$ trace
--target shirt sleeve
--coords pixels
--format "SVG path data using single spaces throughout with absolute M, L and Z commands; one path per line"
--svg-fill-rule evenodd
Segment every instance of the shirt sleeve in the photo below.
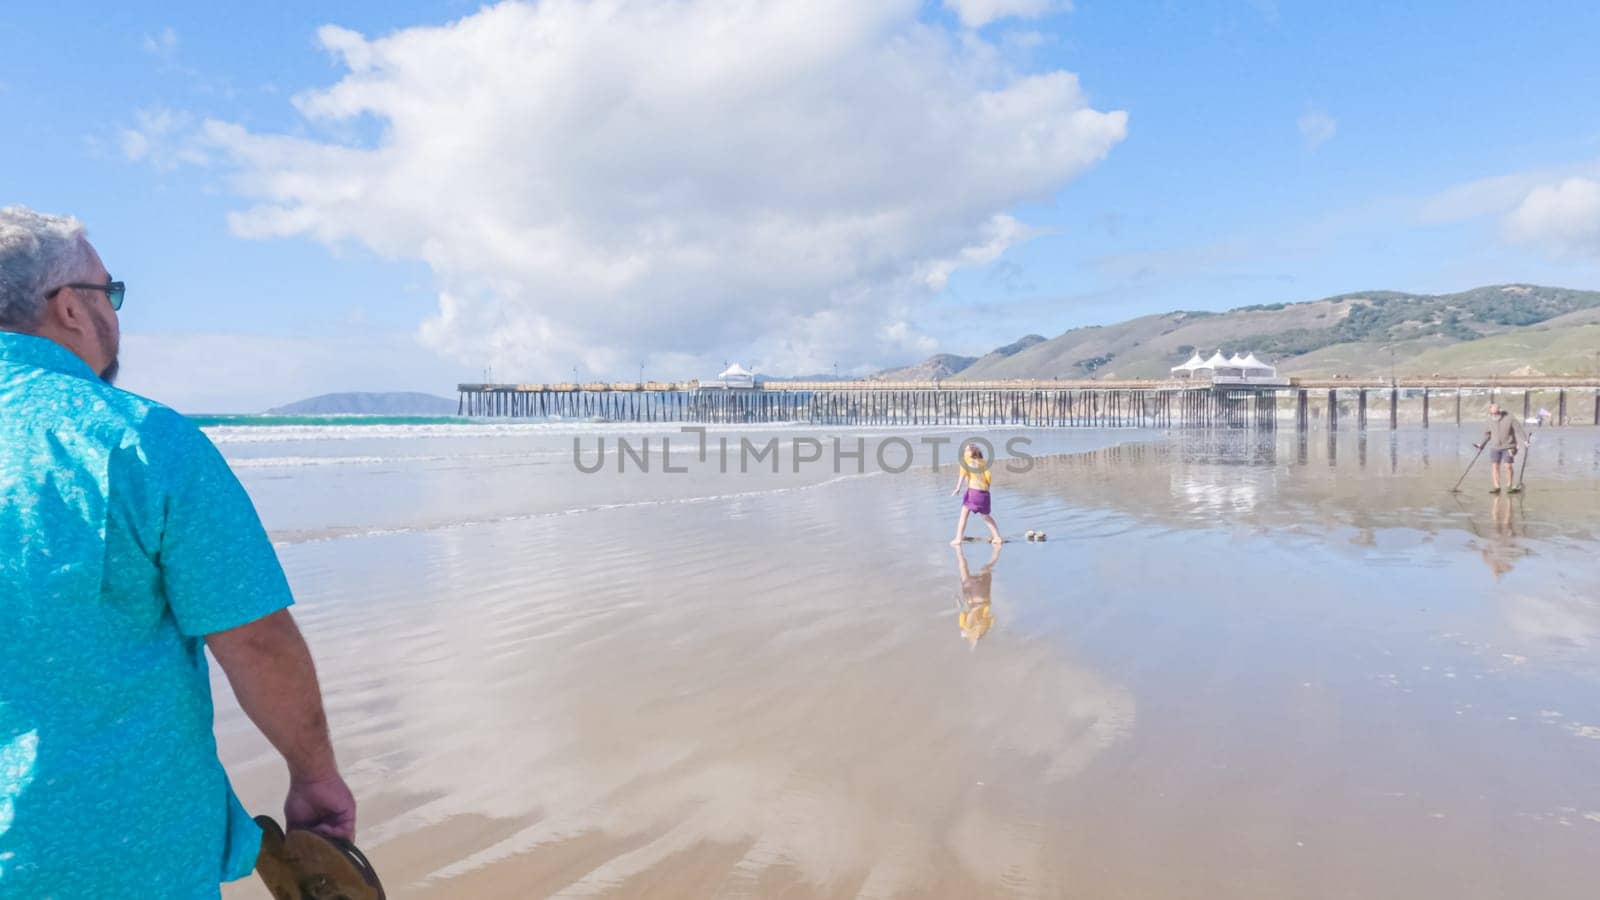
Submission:
M 250 499 L 216 447 L 195 425 L 168 409 L 158 413 L 163 420 L 152 430 L 156 445 L 146 451 L 162 477 L 162 524 L 158 560 L 166 599 L 183 634 L 198 637 L 244 625 L 291 605 L 294 600 L 280 563 Z

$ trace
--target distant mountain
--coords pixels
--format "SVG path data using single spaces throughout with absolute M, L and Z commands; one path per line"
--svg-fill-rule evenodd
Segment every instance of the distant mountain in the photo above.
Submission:
M 1221 313 L 1177 312 L 1142 317 L 1111 325 L 1076 328 L 1048 340 L 1033 335 L 994 351 L 949 376 L 953 381 L 1015 379 L 1149 378 L 1161 376 L 1196 352 L 1255 353 L 1287 375 L 1364 375 L 1377 373 L 1495 375 L 1526 367 L 1542 372 L 1586 373 L 1600 369 L 1600 292 L 1514 284 L 1488 286 L 1453 294 L 1423 295 L 1381 291 L 1346 294 L 1314 301 L 1250 306 Z
M 425 416 L 454 415 L 458 410 L 458 401 L 424 393 L 406 392 L 374 393 L 351 392 L 322 395 L 268 410 L 267 415 L 358 415 Z
M 902 381 L 942 380 L 966 371 L 975 365 L 991 363 L 1017 354 L 1047 340 L 1042 335 L 1030 334 L 1012 343 L 993 350 L 981 357 L 970 357 L 951 354 L 937 354 L 920 363 L 909 366 L 883 370 L 870 376 L 868 380 Z
M 870 376 L 868 380 L 891 381 L 930 381 L 948 378 L 972 365 L 979 358 L 949 354 L 938 354 L 920 363 L 904 367 L 883 370 Z
M 1010 344 L 1005 345 L 994 350 L 978 360 L 987 363 L 1013 356 L 1032 347 L 1047 341 L 1042 335 L 1034 334 L 1029 334 Z

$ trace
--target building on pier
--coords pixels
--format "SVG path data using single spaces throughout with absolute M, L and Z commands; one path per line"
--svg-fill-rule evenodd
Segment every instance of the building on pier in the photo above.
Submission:
M 698 384 L 701 389 L 718 389 L 753 390 L 759 386 L 758 375 L 734 362 L 716 377 L 699 381 Z
M 1195 375 L 1195 371 L 1207 365 L 1196 350 L 1190 360 L 1169 370 L 1172 378 L 1184 380 L 1192 379 Z
M 1219 350 L 1192 371 L 1192 377 L 1210 379 L 1228 371 L 1229 367 L 1228 359 Z
M 1253 352 L 1244 356 L 1237 354 L 1229 360 L 1226 369 L 1218 370 L 1212 379 L 1213 384 L 1219 386 L 1241 386 L 1286 387 L 1291 383 L 1286 379 L 1279 378 L 1275 367 L 1260 361 Z
M 1259 377 L 1274 378 L 1278 374 L 1275 367 L 1260 361 L 1253 352 L 1247 355 L 1242 362 L 1243 374 L 1248 377 Z

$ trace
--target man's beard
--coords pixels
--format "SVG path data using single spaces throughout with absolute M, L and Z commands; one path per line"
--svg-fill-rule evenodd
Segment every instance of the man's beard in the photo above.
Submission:
M 96 331 L 103 350 L 107 352 L 111 359 L 107 366 L 99 374 L 100 378 L 108 385 L 114 385 L 120 366 L 118 355 L 119 348 L 113 338 L 109 324 L 101 318 L 95 318 L 95 325 Z

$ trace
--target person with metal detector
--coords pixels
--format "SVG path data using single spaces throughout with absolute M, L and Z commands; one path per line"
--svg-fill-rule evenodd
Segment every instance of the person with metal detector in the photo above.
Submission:
M 1529 437 L 1523 424 L 1496 404 L 1489 406 L 1490 424 L 1482 441 L 1474 446 L 1480 450 L 1487 445 L 1490 451 L 1492 485 L 1491 494 L 1501 493 L 1501 468 L 1504 467 L 1506 493 L 1518 493 L 1521 489 L 1515 478 L 1515 459 L 1519 451 L 1524 451 L 1529 445 Z

